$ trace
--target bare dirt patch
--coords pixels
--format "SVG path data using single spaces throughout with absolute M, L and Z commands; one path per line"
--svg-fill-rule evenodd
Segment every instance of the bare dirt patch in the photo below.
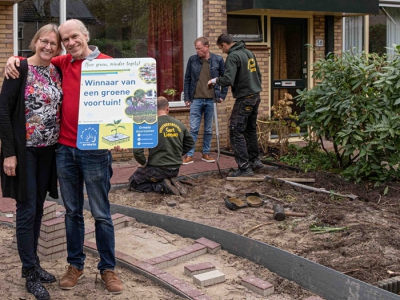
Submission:
M 126 189 L 112 190 L 109 197 L 112 203 L 124 205 L 181 218 L 242 234 L 258 225 L 269 222 L 274 224 L 262 226 L 250 232 L 247 236 L 303 257 L 368 283 L 372 284 L 389 277 L 387 271 L 400 272 L 400 237 L 398 233 L 400 228 L 400 212 L 399 195 L 400 189 L 397 182 L 389 183 L 389 193 L 383 197 L 384 187 L 373 188 L 370 183 L 356 184 L 345 181 L 338 175 L 323 172 L 301 173 L 281 169 L 277 170 L 261 172 L 277 178 L 303 177 L 308 178 L 315 178 L 315 183 L 308 185 L 347 195 L 352 194 L 359 196 L 354 202 L 348 198 L 310 191 L 290 185 L 272 181 L 258 182 L 228 181 L 217 174 L 184 179 L 191 182 L 193 186 L 186 185 L 189 193 L 185 196 L 161 195 L 154 193 L 140 193 Z M 233 211 L 226 208 L 223 201 L 226 196 L 234 196 L 244 199 L 247 192 L 259 192 L 265 202 L 261 208 L 247 207 Z M 271 214 L 266 213 L 264 209 L 271 209 L 275 203 L 283 203 L 286 211 L 303 212 L 307 217 L 289 217 L 280 222 L 274 220 Z M 313 225 L 331 227 L 347 227 L 346 230 L 330 233 L 317 234 L 309 229 Z M 178 204 L 171 208 L 165 203 L 172 200 Z M 267 194 L 281 200 L 270 199 Z

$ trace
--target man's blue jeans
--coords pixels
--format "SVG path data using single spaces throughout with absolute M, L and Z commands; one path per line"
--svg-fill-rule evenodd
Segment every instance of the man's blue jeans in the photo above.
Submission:
M 85 255 L 83 249 L 85 230 L 83 213 L 84 197 L 84 182 L 92 215 L 95 220 L 95 231 L 97 248 L 100 256 L 100 261 L 97 268 L 101 271 L 108 269 L 113 270 L 116 264 L 115 257 L 115 241 L 114 228 L 111 216 L 108 195 L 111 186 L 110 181 L 112 174 L 112 160 L 111 153 L 107 150 L 87 150 L 85 151 L 59 144 L 56 150 L 57 173 L 60 185 L 61 194 L 66 211 L 65 219 L 68 257 L 67 262 L 76 268 L 82 270 L 84 266 Z
M 214 113 L 213 105 L 214 105 L 213 99 L 194 99 L 190 106 L 190 132 L 193 138 L 195 145 L 197 140 L 198 134 L 200 127 L 202 116 L 204 113 L 204 130 L 202 154 L 208 154 L 210 153 L 212 134 L 212 125 Z M 195 150 L 194 146 L 186 155 L 193 157 Z

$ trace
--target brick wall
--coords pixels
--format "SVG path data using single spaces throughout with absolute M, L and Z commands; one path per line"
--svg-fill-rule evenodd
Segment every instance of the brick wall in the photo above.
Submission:
M 227 32 L 227 26 L 226 3 L 225 1 L 215 0 L 204 0 L 203 5 L 203 35 L 209 39 L 210 43 L 210 51 L 221 56 L 226 60 L 226 55 L 219 50 L 216 44 L 216 40 L 221 33 Z M 217 105 L 218 121 L 219 125 L 220 145 L 221 148 L 225 148 L 229 145 L 228 132 L 228 119 L 230 115 L 230 110 L 233 105 L 233 99 L 229 88 L 227 99 L 222 103 Z M 203 133 L 203 122 L 202 122 L 196 146 L 196 151 L 202 151 Z M 216 149 L 217 145 L 215 136 L 213 136 L 211 147 L 212 150 Z M 187 121 L 189 121 L 189 116 L 187 116 Z M 215 128 L 214 128 L 213 132 L 215 133 Z
M 203 30 L 203 35 L 209 39 L 210 43 L 210 51 L 220 55 L 226 60 L 226 55 L 221 52 L 216 45 L 216 41 L 219 35 L 227 32 L 227 24 L 226 1 L 214 0 L 204 0 L 203 11 L 203 19 L 204 23 Z M 269 54 L 268 47 L 264 46 L 250 46 L 249 44 L 248 48 L 253 51 L 258 61 L 262 75 L 262 86 L 263 90 L 261 94 L 261 104 L 259 110 L 259 115 L 264 115 L 269 113 L 269 80 L 268 76 L 269 68 Z M 229 135 L 228 122 L 234 102 L 230 88 L 225 102 L 218 104 L 219 127 L 220 139 L 220 148 L 229 147 Z M 197 141 L 197 148 L 201 150 L 202 141 L 202 136 L 198 136 L 201 140 Z M 212 141 L 212 149 L 216 149 L 216 141 L 214 137 Z
M 343 28 L 342 24 L 343 18 L 341 17 L 335 17 L 334 20 L 334 52 L 338 54 L 339 54 L 342 52 L 343 46 L 342 48 L 343 42 Z
M 342 17 L 334 17 L 334 52 L 339 55 L 342 51 L 342 41 L 343 43 L 342 34 Z M 325 40 L 325 16 L 320 15 L 316 15 L 314 18 L 314 46 L 316 40 L 319 39 Z M 325 56 L 325 47 L 315 47 L 315 52 L 314 61 L 320 58 Z
M 4 67 L 7 60 L 13 53 L 13 9 L 12 5 L 0 5 L 0 88 L 3 81 Z
M 0 5 L 0 91 L 3 81 L 4 67 L 7 60 L 9 56 L 13 55 L 13 34 L 12 30 L 13 20 L 13 10 L 12 5 Z M 1 147 L 1 140 L 0 145 Z
M 247 45 L 247 48 L 252 51 L 255 55 L 257 59 L 260 69 L 262 76 L 262 91 L 260 95 L 261 97 L 261 101 L 258 115 L 260 119 L 263 116 L 268 116 L 270 108 L 269 105 L 269 66 L 270 52 L 270 48 L 266 46 Z
M 313 19 L 314 23 L 314 39 L 313 43 L 314 51 L 314 61 L 316 61 L 321 58 L 325 57 L 325 44 L 324 42 L 324 46 L 320 47 L 316 47 L 316 41 L 320 39 L 324 40 L 325 41 L 325 16 L 320 15 L 316 15 Z
M 321 47 L 316 47 L 315 44 L 317 39 L 325 40 L 325 16 L 320 15 L 316 15 L 313 20 L 314 24 L 314 39 L 313 43 L 314 51 L 314 62 L 321 58 L 325 58 L 325 46 Z M 334 54 L 341 54 L 342 50 L 342 45 L 343 41 L 342 36 L 342 17 L 334 17 Z M 315 85 L 315 79 L 314 82 Z

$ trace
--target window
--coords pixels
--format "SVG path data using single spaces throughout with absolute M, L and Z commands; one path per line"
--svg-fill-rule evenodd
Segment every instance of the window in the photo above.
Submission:
M 164 90 L 173 88 L 180 92 L 183 91 L 183 63 L 182 24 L 182 0 L 142 0 L 128 1 L 118 0 L 114 1 L 102 0 L 83 0 L 87 8 L 87 22 L 91 35 L 91 44 L 97 45 L 101 51 L 115 58 L 154 57 L 157 62 L 157 95 L 163 95 Z M 180 100 L 178 93 L 174 98 L 168 97 L 169 100 Z M 68 11 L 66 15 L 79 12 Z
M 393 45 L 400 45 L 400 4 L 399 7 L 391 7 L 381 6 L 379 14 L 369 16 L 369 53 L 387 54 L 389 55 L 393 53 Z M 359 53 L 363 50 L 363 34 L 364 26 L 363 17 L 348 17 L 344 18 L 344 38 L 343 49 L 346 51 L 355 47 Z
M 227 15 L 227 25 L 228 33 L 232 36 L 235 41 L 239 41 L 242 40 L 250 42 L 261 42 L 263 41 L 261 20 L 261 16 L 257 16 Z
M 380 11 L 379 15 L 370 16 L 370 27 L 369 25 L 370 40 L 369 44 L 370 48 L 370 52 L 375 52 L 381 54 L 385 53 L 390 54 L 394 53 L 392 49 L 394 44 L 400 44 L 400 7 L 380 7 Z
M 75 0 L 66 2 L 66 19 L 73 18 L 81 20 L 87 27 L 90 33 L 90 39 L 89 44 L 98 46 L 100 51 L 113 57 L 118 58 L 153 57 L 157 62 L 157 94 L 162 96 L 164 90 L 173 88 L 179 92 L 174 99 L 167 97 L 171 100 L 180 100 L 180 94 L 183 90 L 183 73 L 182 0 Z M 39 27 L 51 22 L 59 24 L 60 4 L 59 0 L 43 0 L 39 1 L 25 0 L 18 3 L 18 22 L 25 25 L 24 34 L 21 38 L 18 46 L 20 54 L 30 54 L 29 43 Z
M 344 18 L 344 33 L 343 50 L 345 51 L 353 49 L 358 53 L 363 52 L 363 16 L 356 17 L 348 17 Z

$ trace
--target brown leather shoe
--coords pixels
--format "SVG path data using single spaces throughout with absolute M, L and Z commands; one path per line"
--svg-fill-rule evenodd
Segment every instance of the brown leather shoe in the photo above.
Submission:
M 214 160 L 209 154 L 203 154 L 202 157 L 202 161 L 205 161 L 211 163 L 215 162 L 215 158 Z
M 101 278 L 104 283 L 106 288 L 110 293 L 114 294 L 118 294 L 122 293 L 123 287 L 122 283 L 119 278 L 115 271 L 111 270 L 104 270 L 101 275 Z
M 194 162 L 193 157 L 189 156 L 185 156 L 183 159 L 183 164 L 185 165 L 190 164 Z
M 68 290 L 73 289 L 76 285 L 78 280 L 82 278 L 83 276 L 83 270 L 79 270 L 71 265 L 67 266 L 66 267 L 67 271 L 64 275 L 60 280 L 60 288 L 63 289 Z

